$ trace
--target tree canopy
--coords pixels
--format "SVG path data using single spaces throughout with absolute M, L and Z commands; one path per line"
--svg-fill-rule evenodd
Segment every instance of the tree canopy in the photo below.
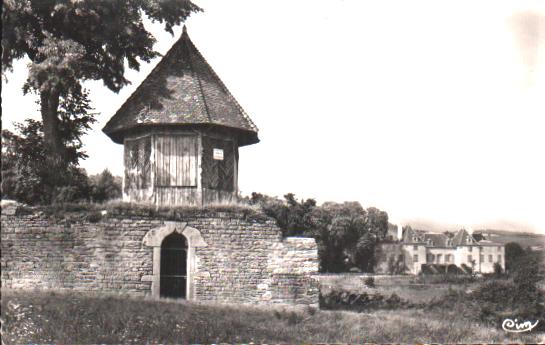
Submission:
M 385 238 L 388 227 L 388 217 L 387 213 L 372 207 L 365 210 L 358 202 L 349 202 L 341 203 L 327 202 L 318 207 L 314 199 L 303 199 L 299 202 L 292 193 L 285 194 L 282 200 L 257 193 L 253 193 L 249 203 L 260 205 L 266 214 L 276 219 L 277 223 L 282 230 L 284 236 L 306 236 L 315 238 L 318 246 L 321 270 L 327 272 L 341 272 L 356 269 L 367 272 L 372 272 L 375 266 L 377 243 Z
M 34 92 L 39 93 L 45 145 L 50 154 L 58 160 L 64 155 L 65 148 L 59 126 L 59 105 L 61 98 L 82 97 L 82 82 L 86 80 L 102 80 L 108 89 L 117 92 L 130 82 L 124 77 L 126 63 L 130 69 L 138 70 L 142 61 L 147 62 L 160 54 L 153 50 L 155 38 L 144 26 L 142 17 L 146 16 L 153 21 L 163 23 L 165 30 L 171 33 L 173 27 L 185 21 L 191 13 L 202 10 L 189 0 L 126 0 L 122 1 L 100 0 L 4 0 L 2 7 L 2 72 L 12 69 L 13 61 L 26 57 L 30 58 L 29 75 L 24 88 L 24 92 Z
M 96 121 L 85 90 L 78 94 L 60 98 L 58 113 L 59 118 L 58 127 L 59 139 L 64 148 L 62 163 L 53 169 L 47 164 L 48 152 L 44 139 L 42 122 L 28 119 L 23 123 L 15 123 L 15 133 L 2 129 L 2 196 L 32 204 L 37 203 L 45 203 L 53 201 L 59 192 L 58 188 L 65 187 L 64 194 L 69 188 L 74 193 L 81 193 L 85 194 L 86 184 L 84 175 L 78 167 L 79 160 L 87 157 L 80 139 L 83 133 Z

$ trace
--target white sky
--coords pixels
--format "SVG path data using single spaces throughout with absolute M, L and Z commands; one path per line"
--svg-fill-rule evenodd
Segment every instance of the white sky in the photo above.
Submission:
M 359 200 L 364 207 L 375 206 L 388 212 L 392 222 L 405 222 L 416 219 L 435 222 L 446 227 L 484 226 L 545 232 L 545 1 L 537 1 L 337 0 L 280 0 L 272 1 L 238 0 L 195 0 L 206 11 L 195 15 L 187 21 L 189 36 L 259 128 L 260 143 L 240 149 L 239 185 L 244 195 L 254 191 L 280 196 L 290 191 L 303 198 L 314 197 L 320 202 Z M 151 65 L 143 65 L 140 72 L 129 71 L 126 76 L 134 83 L 115 95 L 99 82 L 87 83 L 99 121 L 92 132 L 84 138 L 90 158 L 82 164 L 90 174 L 108 168 L 115 174 L 122 175 L 122 149 L 101 132 L 102 127 L 156 64 L 156 59 Z M 11 129 L 11 122 L 39 116 L 32 96 L 23 96 L 21 88 L 26 76 L 26 62 L 19 62 L 2 87 L 3 126 Z M 158 40 L 156 49 L 164 54 L 181 34 L 180 28 L 172 38 L 157 25 L 152 28 Z

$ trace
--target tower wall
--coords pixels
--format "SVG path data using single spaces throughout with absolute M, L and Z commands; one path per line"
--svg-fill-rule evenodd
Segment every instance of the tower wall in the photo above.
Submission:
M 180 205 L 199 206 L 235 201 L 238 194 L 238 147 L 236 137 L 217 131 L 169 129 L 167 130 L 152 130 L 136 133 L 124 139 L 124 161 L 125 167 L 123 191 L 123 197 L 124 201 L 150 204 L 158 206 L 176 206 Z

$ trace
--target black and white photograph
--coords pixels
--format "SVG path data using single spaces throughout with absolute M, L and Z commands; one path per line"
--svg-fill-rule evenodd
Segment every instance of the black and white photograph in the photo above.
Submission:
M 532 0 L 2 0 L 1 185 L 1 344 L 380 344 L 545 343 L 545 1 Z

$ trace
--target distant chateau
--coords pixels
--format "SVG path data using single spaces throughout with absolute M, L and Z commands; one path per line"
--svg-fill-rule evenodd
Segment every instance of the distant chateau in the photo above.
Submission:
M 409 227 L 402 228 L 398 227 L 396 234 L 389 232 L 387 242 L 380 245 L 377 265 L 375 269 L 376 273 L 406 273 L 415 274 L 424 273 L 435 274 L 448 272 L 453 273 L 489 273 L 494 271 L 494 266 L 497 262 L 504 270 L 505 266 L 505 254 L 504 245 L 479 237 L 479 241 L 464 228 L 453 234 L 431 233 L 413 229 Z

